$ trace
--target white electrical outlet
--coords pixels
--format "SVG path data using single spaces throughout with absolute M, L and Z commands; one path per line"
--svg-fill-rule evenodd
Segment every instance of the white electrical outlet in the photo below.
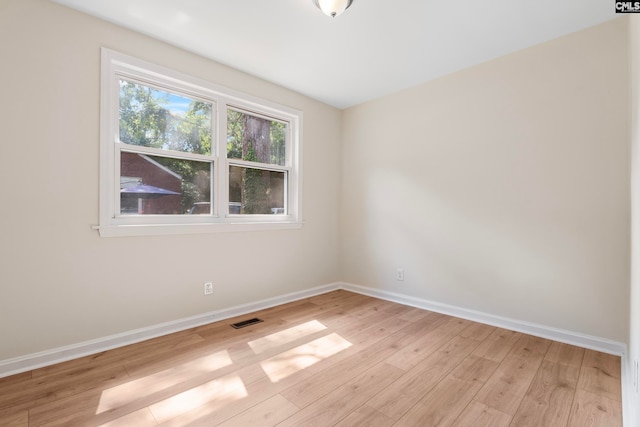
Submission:
M 213 293 L 213 283 L 209 282 L 205 283 L 204 284 L 204 295 L 209 295 Z
M 404 281 L 404 269 L 402 268 L 397 268 L 396 273 L 396 280 L 399 281 Z

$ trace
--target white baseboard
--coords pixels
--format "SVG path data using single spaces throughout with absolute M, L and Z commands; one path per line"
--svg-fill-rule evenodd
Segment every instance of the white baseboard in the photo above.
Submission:
M 347 283 L 339 283 L 340 288 L 346 290 L 406 305 L 494 326 L 560 342 L 615 355 L 622 356 L 626 354 L 626 344 L 608 339 L 582 334 L 570 331 L 499 316 L 423 299 L 383 290 Z
M 0 361 L 0 378 L 66 361 L 120 347 L 210 323 L 257 311 L 339 289 L 341 284 L 334 283 L 263 300 L 226 309 L 210 312 L 187 318 L 180 319 L 105 337 L 10 359 Z

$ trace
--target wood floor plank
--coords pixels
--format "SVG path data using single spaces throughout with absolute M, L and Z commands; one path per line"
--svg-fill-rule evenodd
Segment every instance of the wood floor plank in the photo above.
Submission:
M 349 319 L 350 321 L 342 325 L 338 328 L 331 328 L 335 331 L 354 344 L 377 338 L 381 339 L 394 332 L 406 326 L 407 322 L 394 316 L 390 316 L 384 312 L 380 312 L 372 315 L 364 319 Z
M 368 406 L 364 405 L 353 412 L 348 416 L 333 426 L 336 427 L 351 427 L 356 426 L 379 427 L 390 427 L 394 425 L 395 421 L 387 417 L 383 414 Z
M 312 320 L 277 331 L 248 342 L 248 346 L 254 355 L 261 354 L 274 349 L 279 350 L 283 347 L 293 342 L 298 342 L 306 338 L 311 335 L 318 333 L 323 333 L 328 329 L 325 325 L 316 320 Z
M 476 340 L 457 336 L 441 348 L 425 359 L 415 367 L 405 372 L 403 376 L 370 400 L 367 404 L 392 419 L 398 420 L 430 391 L 443 378 L 471 353 L 478 344 Z
M 270 317 L 257 313 L 248 315 L 240 316 L 220 322 L 216 322 L 214 327 L 198 330 L 198 335 L 210 342 L 215 342 L 221 345 L 238 340 L 246 340 L 253 339 L 264 333 L 269 333 L 277 328 L 284 328 L 292 322 L 285 320 L 278 316 Z M 231 327 L 232 324 L 249 319 L 257 316 L 265 322 L 258 323 L 239 329 L 235 329 Z
M 294 405 L 279 394 L 267 400 L 254 406 L 250 409 L 218 425 L 221 427 L 256 426 L 265 427 L 274 426 L 293 415 L 298 411 L 298 407 Z
M 509 354 L 509 356 L 513 356 L 525 358 L 532 358 L 541 359 L 545 357 L 552 342 L 546 339 L 529 335 L 522 335 L 520 339 L 516 343 Z
M 277 342 L 272 342 L 271 348 L 262 348 L 261 352 L 257 352 L 252 346 L 256 340 L 237 342 L 232 344 L 227 347 L 226 351 L 230 358 L 236 366 L 246 366 L 252 363 L 257 363 L 272 358 L 287 357 L 287 352 L 299 351 L 299 348 L 303 347 L 317 341 L 322 341 L 328 335 L 337 334 L 334 330 L 327 328 L 308 333 L 307 335 L 297 337 L 293 340 L 288 342 L 281 340 Z M 279 334 L 297 330 L 304 329 L 309 322 L 303 324 L 275 333 Z M 265 338 L 273 336 L 269 334 Z M 341 338 L 345 341 L 348 340 Z
M 28 422 L 29 418 L 27 409 L 17 410 L 13 408 L 8 408 L 0 412 L 0 426 L 7 427 L 28 427 Z
M 155 419 L 147 407 L 142 409 L 128 414 L 108 422 L 98 425 L 101 427 L 133 427 L 131 426 L 140 427 L 154 427 L 158 425 Z
M 334 291 L 319 295 L 314 296 L 309 298 L 308 301 L 324 309 L 330 309 L 342 307 L 347 307 L 355 302 L 357 304 L 365 303 L 374 299 L 374 298 L 358 293 L 354 293 L 342 290 Z
M 351 292 L 340 289 L 332 291 L 323 293 L 306 298 L 305 301 L 311 302 L 317 305 L 323 305 L 332 304 L 338 301 L 347 302 L 349 298 L 367 300 L 371 297 L 369 297 L 359 293 Z
M 181 393 L 204 382 L 212 380 L 220 376 L 219 372 L 233 363 L 223 350 L 158 372 L 136 378 L 129 378 L 108 388 L 95 389 L 76 394 L 50 403 L 34 407 L 31 411 L 32 421 L 37 424 L 44 424 L 49 413 L 54 412 L 58 414 L 58 422 L 50 425 L 65 425 L 72 422 L 82 422 L 93 418 L 97 420 L 106 422 L 136 411 L 161 400 L 170 398 L 174 394 Z
M 24 384 L 28 381 L 32 379 L 32 371 L 16 374 L 2 378 L 0 378 L 0 389 L 3 389 L 11 385 L 18 384 Z
M 554 363 L 559 363 L 568 365 L 579 368 L 581 367 L 586 349 L 571 345 L 553 341 L 544 359 Z
M 286 315 L 280 314 L 277 316 L 289 323 L 298 323 L 313 320 L 326 320 L 329 322 L 333 319 L 340 320 L 342 316 L 356 317 L 354 314 L 361 313 L 358 317 L 364 317 L 375 312 L 376 301 L 368 297 L 365 298 L 359 297 L 357 298 L 346 298 L 343 305 L 335 303 L 330 305 L 314 305 L 314 309 L 302 311 L 292 311 Z
M 332 392 L 315 401 L 278 425 L 283 427 L 314 426 L 326 426 L 333 425 L 345 418 L 360 407 L 369 399 L 380 391 L 384 389 L 404 374 L 404 371 L 386 363 L 381 363 L 371 368 L 362 374 L 347 382 Z
M 191 407 L 187 406 L 175 411 L 171 418 L 161 423 L 161 427 L 182 427 L 187 425 L 191 427 L 208 427 L 225 422 L 249 410 L 267 400 L 272 398 L 291 385 L 306 378 L 310 375 L 308 371 L 303 370 L 288 378 L 278 383 L 272 383 L 264 373 L 256 375 L 260 369 L 252 365 L 241 369 L 234 373 L 245 388 L 246 394 L 243 398 L 228 400 L 221 405 L 219 400 L 211 399 L 198 406 Z M 247 376 L 247 370 L 251 372 Z
M 478 391 L 498 366 L 497 362 L 475 356 L 470 356 L 441 381 L 405 414 L 401 417 L 396 426 L 450 426 L 471 401 Z
M 415 338 L 411 335 L 403 330 L 389 334 L 385 339 L 375 340 L 370 336 L 371 343 L 360 343 L 363 347 L 357 351 L 345 352 L 348 356 L 308 378 L 299 382 L 282 393 L 285 397 L 300 407 L 304 407 L 334 390 L 348 380 L 362 373 L 370 367 L 383 361 L 396 352 L 400 348 L 407 345 Z
M 360 319 L 364 319 L 376 313 L 385 313 L 389 315 L 393 315 L 397 312 L 402 312 L 406 311 L 406 308 L 400 305 L 386 301 L 379 300 L 371 297 L 368 301 L 362 302 L 357 301 L 351 306 L 343 306 L 342 303 L 339 307 L 343 313 L 352 317 Z
M 116 384 L 125 380 L 128 376 L 124 368 L 119 365 L 92 365 L 86 367 L 83 371 L 79 372 L 64 373 L 44 378 L 34 378 L 20 387 L 11 386 L 3 390 L 0 396 L 0 410 L 8 408 L 21 409 L 28 409 L 46 403 L 51 402 L 89 390 L 98 388 L 105 384 Z
M 621 396 L 620 377 L 621 379 L 620 357 L 586 349 L 578 383 L 578 388 L 616 401 L 621 402 Z
M 440 348 L 468 326 L 469 322 L 461 319 L 447 318 L 429 325 L 432 330 L 426 330 L 408 347 L 401 349 L 387 360 L 388 363 L 405 370 L 409 370 Z
M 465 337 L 471 338 L 477 341 L 483 341 L 487 339 L 496 329 L 496 328 L 492 326 L 474 322 L 473 322 L 461 331 L 459 335 Z
M 288 425 L 391 426 L 551 426 L 622 426 L 620 357 L 584 349 L 346 291 L 339 290 L 93 355 L 0 379 L 0 425 L 26 427 L 148 426 L 183 427 Z M 236 331 L 229 324 L 253 317 L 259 317 L 265 321 Z
M 262 326 L 251 327 L 246 330 L 235 330 L 227 324 L 219 330 L 218 335 L 214 334 L 207 337 L 204 341 L 193 345 L 189 348 L 182 348 L 168 351 L 160 357 L 156 356 L 154 353 L 147 353 L 146 357 L 125 361 L 124 365 L 131 377 L 138 377 L 148 375 L 167 369 L 179 364 L 187 363 L 192 360 L 208 356 L 206 355 L 222 352 L 228 352 L 229 348 L 238 343 L 246 347 L 248 341 L 261 337 L 269 333 L 275 329 L 278 330 L 288 323 L 276 320 L 267 324 L 258 324 Z
M 561 427 L 567 424 L 578 380 L 579 368 L 574 366 L 551 362 L 544 360 L 522 401 L 513 419 L 513 424 L 519 426 L 530 426 Z
M 431 392 L 430 392 L 411 409 L 401 417 L 395 425 L 399 427 L 426 426 L 450 426 L 471 400 L 480 387 L 458 379 L 447 377 L 437 384 Z
M 446 316 L 439 313 L 432 312 L 417 308 L 411 308 L 404 313 L 398 315 L 399 318 L 410 322 L 423 321 L 434 321 L 445 318 Z
M 512 417 L 508 415 L 477 401 L 472 401 L 454 422 L 452 427 L 508 427 L 511 423 Z
M 518 340 L 521 338 L 522 334 L 513 331 L 497 328 L 480 344 L 473 354 L 480 357 L 488 358 L 497 362 L 501 362 L 511 350 Z
M 622 426 L 621 402 L 612 400 L 595 393 L 591 393 L 585 390 L 577 389 L 571 411 L 571 415 L 568 423 L 568 427 L 599 427 Z
M 181 332 L 174 335 L 164 336 L 155 338 L 138 343 L 102 352 L 50 366 L 37 369 L 33 371 L 33 378 L 39 378 L 54 375 L 59 375 L 65 373 L 69 374 L 75 371 L 82 371 L 86 366 L 99 364 L 101 365 L 122 363 L 125 361 L 132 361 L 145 358 L 152 353 L 154 358 L 160 358 L 164 353 L 181 352 L 188 348 L 203 342 L 203 338 L 197 334 L 189 332 Z
M 326 359 L 349 348 L 353 345 L 337 333 L 331 333 L 293 349 L 282 353 L 261 362 L 261 366 L 273 383 L 278 382 L 294 374 L 315 364 L 320 360 Z
M 474 398 L 487 405 L 510 415 L 514 415 L 529 386 L 542 362 L 551 341 L 526 335 L 522 335 L 511 351 L 505 358 L 492 376 Z
M 161 423 L 180 416 L 185 412 L 189 412 L 204 407 L 213 408 L 219 408 L 228 403 L 243 399 L 248 395 L 245 385 L 237 374 L 231 374 L 224 377 L 218 378 L 188 389 L 149 406 L 154 418 Z
M 29 410 L 30 416 L 30 425 L 41 427 L 45 426 L 52 427 L 78 426 L 93 424 L 97 425 L 109 421 L 108 418 L 97 416 L 102 390 L 91 390 L 43 404 L 35 406 Z M 127 411 L 114 414 L 113 419 L 127 414 L 131 411 Z

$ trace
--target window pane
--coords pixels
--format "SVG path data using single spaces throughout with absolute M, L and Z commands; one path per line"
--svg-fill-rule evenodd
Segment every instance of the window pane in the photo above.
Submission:
M 227 114 L 227 157 L 231 158 L 277 165 L 285 165 L 285 152 L 287 127 L 285 123 L 254 116 L 246 113 L 228 109 Z
M 121 156 L 121 173 L 120 180 L 121 214 L 159 215 L 210 214 L 211 210 L 211 183 L 212 163 L 206 162 L 171 158 L 133 153 L 122 151 Z
M 211 155 L 212 131 L 212 104 L 124 80 L 120 80 L 119 113 L 119 131 L 120 141 L 127 144 L 207 155 Z
M 235 166 L 231 166 L 229 176 L 229 212 L 240 214 L 285 214 L 285 185 L 286 173 L 241 167 Z

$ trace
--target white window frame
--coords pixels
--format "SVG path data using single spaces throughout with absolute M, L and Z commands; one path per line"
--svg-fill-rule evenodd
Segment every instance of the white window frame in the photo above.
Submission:
M 100 222 L 97 228 L 102 237 L 142 235 L 181 234 L 239 231 L 268 230 L 302 228 L 302 196 L 301 149 L 302 115 L 300 111 L 219 86 L 205 80 L 194 77 L 102 47 L 101 82 L 100 189 Z M 213 163 L 212 186 L 213 215 L 120 215 L 119 209 L 120 193 L 120 151 L 129 151 L 158 156 L 159 152 L 155 149 L 125 144 L 119 141 L 119 82 L 121 78 L 213 103 L 212 156 L 166 151 L 168 157 L 206 160 Z M 287 123 L 288 132 L 285 150 L 285 166 L 269 165 L 227 158 L 227 108 L 233 109 Z M 254 167 L 286 173 L 285 213 L 274 215 L 249 215 L 229 214 L 228 191 L 230 166 Z

